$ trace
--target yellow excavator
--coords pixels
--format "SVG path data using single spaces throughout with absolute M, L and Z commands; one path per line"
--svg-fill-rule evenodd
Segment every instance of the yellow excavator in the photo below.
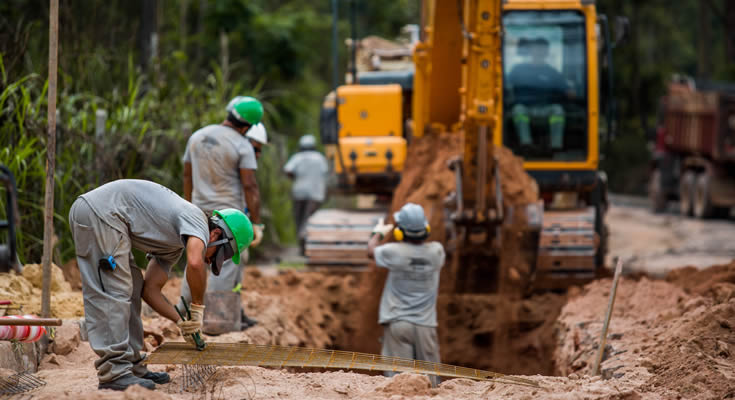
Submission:
M 390 194 L 399 181 L 409 140 L 436 132 L 459 132 L 462 136 L 462 156 L 453 164 L 457 188 L 451 219 L 457 233 L 458 265 L 486 265 L 497 256 L 497 231 L 505 216 L 490 182 L 499 183 L 492 152 L 495 146 L 505 146 L 524 159 L 525 170 L 537 181 L 543 203 L 538 212 L 542 219 L 535 239 L 535 287 L 559 288 L 593 279 L 604 264 L 607 236 L 604 220 L 607 203 L 606 177 L 598 170 L 601 143 L 612 135 L 614 106 L 612 99 L 612 43 L 606 18 L 597 15 L 594 0 L 429 0 L 422 3 L 421 39 L 413 48 L 413 69 L 360 74 L 353 84 L 340 86 L 325 99 L 322 111 L 322 140 L 337 180 L 336 188 L 348 193 Z M 494 274 L 483 271 L 469 272 L 477 278 L 466 279 L 462 292 L 485 292 Z M 316 215 L 310 222 L 311 230 L 330 229 Z M 607 121 L 606 138 L 601 137 L 601 104 Z M 327 244 L 312 240 L 312 247 Z M 369 219 L 360 222 L 366 230 Z M 362 244 L 352 241 L 353 250 Z M 348 212 L 342 220 L 351 221 Z

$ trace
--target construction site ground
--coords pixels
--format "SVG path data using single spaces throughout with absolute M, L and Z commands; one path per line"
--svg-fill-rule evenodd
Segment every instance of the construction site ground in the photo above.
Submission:
M 393 378 L 350 371 L 279 370 L 254 367 L 222 368 L 199 390 L 181 392 L 181 367 L 152 365 L 151 369 L 169 371 L 175 381 L 151 393 L 137 387 L 124 393 L 98 391 L 93 361 L 97 357 L 80 337 L 77 319 L 83 315 L 78 282 L 54 284 L 65 307 L 53 311 L 66 320 L 36 373 L 48 383 L 33 393 L 39 399 L 117 399 L 342 398 L 387 399 L 391 398 L 576 399 L 722 399 L 735 397 L 735 266 L 732 239 L 735 235 L 734 221 L 697 221 L 672 214 L 652 215 L 645 208 L 613 205 L 607 218 L 612 233 L 610 254 L 626 259 L 626 274 L 620 283 L 609 332 L 601 376 L 590 377 L 612 280 L 603 278 L 581 287 L 573 287 L 565 294 L 546 293 L 527 297 L 507 311 L 520 321 L 537 320 L 535 325 L 514 324 L 503 349 L 492 343 L 498 311 L 509 305 L 474 295 L 441 295 L 438 304 L 443 362 L 529 376 L 540 384 L 540 389 L 461 379 L 449 379 L 433 389 L 423 375 L 403 374 Z M 245 331 L 206 338 L 210 341 L 285 345 L 360 351 L 379 351 L 379 335 L 373 315 L 363 309 L 364 298 L 380 295 L 368 275 L 377 273 L 373 268 L 356 274 L 331 274 L 319 271 L 253 265 L 246 268 L 242 298 L 247 314 L 259 320 L 259 324 Z M 0 297 L 14 296 L 35 312 L 38 282 L 32 266 L 25 276 L 2 276 Z M 181 341 L 175 325 L 147 310 L 144 315 L 148 351 L 164 340 Z M 178 297 L 181 279 L 175 276 L 163 289 L 171 301 Z

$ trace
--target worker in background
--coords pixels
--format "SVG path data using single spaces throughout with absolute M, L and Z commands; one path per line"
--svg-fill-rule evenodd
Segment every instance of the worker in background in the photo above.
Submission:
M 168 383 L 171 377 L 165 372 L 149 372 L 141 362 L 144 336 L 141 315 L 141 298 L 156 312 L 177 324 L 185 341 L 193 343 L 192 335 L 201 331 L 204 308 L 203 299 L 207 282 L 207 265 L 216 270 L 222 267 L 223 262 L 248 246 L 253 238 L 251 222 L 240 210 L 224 209 L 207 218 L 201 210 L 164 186 L 144 180 L 117 180 L 77 197 L 70 210 L 69 220 L 82 282 L 86 329 L 91 347 L 100 358 L 95 361 L 100 389 L 124 390 L 131 385 L 139 385 L 152 390 L 156 384 Z M 185 250 L 187 259 L 186 280 L 191 288 L 192 298 L 189 320 L 183 321 L 161 293 L 171 267 L 177 262 Z M 148 261 L 145 277 L 135 263 L 132 248 L 146 252 Z
M 396 225 L 384 224 L 382 219 L 374 228 L 368 247 L 368 256 L 373 259 L 378 267 L 386 268 L 388 273 L 379 308 L 379 323 L 383 326 L 382 355 L 434 362 L 440 362 L 439 344 L 437 333 L 437 321 L 436 304 L 438 292 L 440 272 L 445 260 L 445 253 L 442 245 L 438 242 L 426 242 L 431 230 L 421 206 L 408 202 L 394 216 Z M 396 242 L 379 245 L 382 240 L 391 233 Z M 439 382 L 438 377 L 432 375 L 430 379 L 435 387 Z M 395 372 L 387 372 L 385 376 L 394 376 Z
M 184 196 L 210 216 L 214 209 L 233 208 L 244 211 L 252 220 L 255 236 L 251 246 L 257 246 L 262 240 L 264 227 L 260 219 L 260 196 L 255 174 L 257 167 L 257 159 L 267 141 L 267 134 L 261 122 L 263 111 L 261 103 L 252 97 L 237 96 L 226 107 L 227 117 L 220 125 L 210 125 L 197 131 L 189 138 L 183 158 L 184 164 Z M 237 293 L 241 292 L 242 270 L 249 257 L 247 247 L 239 256 L 227 261 L 218 273 L 210 270 L 208 292 L 231 291 Z M 241 330 L 257 324 L 257 320 L 247 317 L 240 302 Z M 190 288 L 184 281 L 181 288 L 181 295 L 187 301 L 191 300 Z
M 327 159 L 316 149 L 316 141 L 314 135 L 303 135 L 299 141 L 299 152 L 291 156 L 284 168 L 285 173 L 294 181 L 292 187 L 292 209 L 302 255 L 305 253 L 306 221 L 321 205 L 324 201 L 326 193 L 326 184 L 328 169 Z
M 512 101 L 515 105 L 511 108 L 515 129 L 522 146 L 528 146 L 533 144 L 531 133 L 531 119 L 536 118 L 548 121 L 550 134 L 551 149 L 561 149 L 563 145 L 565 122 L 565 111 L 561 104 L 565 98 L 574 96 L 573 91 L 569 88 L 563 75 L 546 61 L 549 53 L 549 42 L 541 37 L 533 40 L 521 39 L 518 48 L 520 53 L 530 55 L 530 62 L 518 64 L 511 71 L 508 77 L 509 86 Z

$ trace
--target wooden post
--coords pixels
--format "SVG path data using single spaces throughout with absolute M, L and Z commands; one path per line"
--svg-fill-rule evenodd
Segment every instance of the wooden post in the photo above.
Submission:
M 52 240 L 53 236 L 54 196 L 55 157 L 56 141 L 56 105 L 57 83 L 58 37 L 58 0 L 50 0 L 49 27 L 48 103 L 47 114 L 48 118 L 47 135 L 47 149 L 45 195 L 44 218 L 44 232 L 42 266 L 43 271 L 42 280 L 42 316 L 47 318 L 50 316 L 51 258 L 53 245 Z
M 612 287 L 610 294 L 607 310 L 601 334 L 598 352 L 592 372 L 592 376 L 598 375 L 605 349 L 607 333 L 614 305 L 618 283 L 620 277 L 622 272 L 622 258 L 618 257 L 617 263 L 614 275 Z

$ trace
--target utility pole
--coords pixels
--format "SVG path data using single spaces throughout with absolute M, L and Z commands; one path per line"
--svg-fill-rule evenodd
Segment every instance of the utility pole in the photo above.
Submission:
M 350 0 L 350 14 L 351 36 L 351 76 L 352 80 L 351 84 L 358 84 L 357 71 L 357 64 L 356 66 L 357 58 L 358 37 L 357 28 L 357 0 Z
M 42 263 L 42 317 L 46 318 L 50 317 L 51 260 L 53 243 L 54 191 L 56 132 L 56 106 L 57 84 L 58 52 L 58 0 L 50 0 L 49 27 L 48 103 L 47 112 L 47 148 L 44 216 L 44 233 Z
M 331 0 L 332 12 L 332 41 L 331 45 L 332 57 L 332 89 L 335 91 L 339 84 L 339 64 L 338 41 L 338 0 Z

